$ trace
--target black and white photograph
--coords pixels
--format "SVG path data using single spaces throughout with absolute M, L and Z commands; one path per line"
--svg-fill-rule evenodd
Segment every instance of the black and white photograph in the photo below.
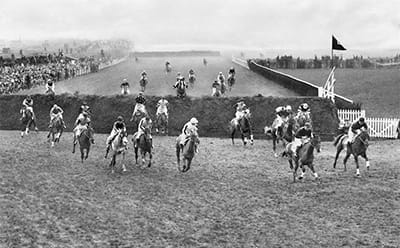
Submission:
M 227 0 L 1 0 L 0 5 L 0 248 L 139 247 L 258 247 L 262 248 L 275 247 L 365 247 L 400 248 L 400 0 Z

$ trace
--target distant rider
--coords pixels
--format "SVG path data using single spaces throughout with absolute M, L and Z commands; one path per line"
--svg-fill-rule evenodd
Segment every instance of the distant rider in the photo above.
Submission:
M 225 78 L 222 72 L 219 72 L 218 77 L 217 75 L 217 80 L 222 84 L 224 84 L 225 80 Z
M 53 127 L 52 126 L 52 123 L 54 118 L 58 117 L 60 118 L 64 128 L 66 128 L 66 126 L 63 119 L 63 115 L 62 114 L 64 113 L 63 109 L 56 104 L 54 104 L 50 111 L 50 123 L 49 128 Z
M 291 150 L 293 153 L 294 157 L 298 158 L 298 151 L 302 145 L 309 142 L 313 135 L 312 133 L 311 124 L 310 122 L 306 122 L 304 126 L 298 129 L 294 137 L 294 140 L 291 145 Z
M 249 110 L 247 106 L 243 100 L 242 100 L 238 102 L 233 106 L 236 108 L 235 117 L 233 120 L 235 125 L 237 125 L 239 124 L 239 120 L 244 116 L 245 116 L 245 114 L 249 113 Z
M 235 71 L 234 67 L 231 67 L 228 72 L 228 77 L 230 77 L 234 78 L 235 76 Z
M 50 93 L 55 94 L 55 83 L 50 79 L 48 79 L 46 85 L 45 84 L 46 90 L 45 94 L 46 92 L 46 94 Z
M 164 115 L 165 113 L 168 119 L 168 107 L 169 103 L 168 100 L 167 100 L 163 97 L 158 101 L 157 106 L 157 108 L 156 115 L 158 119 L 158 116 L 164 113 Z
M 116 121 L 114 123 L 111 132 L 106 141 L 106 152 L 105 157 L 106 159 L 111 146 L 111 143 L 119 132 L 122 131 L 122 132 L 126 132 L 126 126 L 124 122 L 124 120 L 122 116 L 118 116 Z
M 38 131 L 37 127 L 36 126 L 36 118 L 35 114 L 33 110 L 33 100 L 31 96 L 29 95 L 23 100 L 22 104 L 22 108 L 20 111 L 20 113 L 22 113 L 21 121 L 24 117 L 25 119 L 25 111 L 22 111 L 25 109 L 31 112 L 32 114 L 32 121 L 35 127 L 35 130 Z
M 140 136 L 144 134 L 145 134 L 145 129 L 148 128 L 150 132 L 149 135 L 150 141 L 152 145 L 152 138 L 151 133 L 152 125 L 152 121 L 148 115 L 147 115 L 141 119 L 138 125 L 138 131 L 134 134 L 134 138 L 136 141 L 136 146 L 139 142 Z M 153 146 L 152 147 L 153 149 Z
M 147 112 L 145 106 L 146 100 L 143 94 L 143 92 L 139 92 L 138 96 L 135 99 L 136 105 L 135 103 L 134 111 L 132 115 L 132 117 L 131 121 L 132 121 L 134 116 L 139 112 L 143 113 L 143 114 L 147 115 Z
M 338 133 L 337 138 L 336 136 L 333 143 L 336 147 L 336 145 L 343 136 L 348 134 L 349 130 L 351 126 L 351 123 L 347 117 L 342 124 L 341 122 L 338 129 Z
M 121 94 L 124 95 L 130 94 L 129 86 L 130 88 L 130 86 L 127 80 L 128 79 L 123 79 L 123 81 L 120 86 L 121 88 Z
M 81 117 L 83 112 L 87 112 L 89 116 L 91 114 L 91 110 L 86 101 L 83 101 L 82 104 L 79 109 L 79 113 L 78 118 Z

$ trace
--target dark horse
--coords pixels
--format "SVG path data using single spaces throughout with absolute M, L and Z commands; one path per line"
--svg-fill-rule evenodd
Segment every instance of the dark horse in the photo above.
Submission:
M 59 143 L 60 138 L 63 132 L 64 127 L 63 126 L 62 120 L 60 116 L 57 116 L 53 118 L 50 129 L 49 128 L 49 133 L 48 137 L 51 137 L 51 147 L 54 147 L 55 143 Z
M 183 147 L 182 150 L 183 163 L 183 167 L 181 167 L 180 162 L 180 157 L 181 147 L 180 143 L 179 138 L 177 139 L 176 148 L 176 154 L 177 158 L 178 170 L 182 172 L 187 172 L 190 168 L 191 163 L 193 158 L 194 158 L 196 146 L 199 142 L 200 143 L 197 132 L 195 131 L 191 131 L 189 139 Z
M 233 75 L 229 75 L 231 76 L 228 76 L 227 81 L 229 89 L 230 92 L 232 88 L 235 83 L 235 77 Z
M 321 141 L 319 136 L 315 135 L 310 141 L 302 145 L 298 150 L 298 157 L 295 157 L 290 148 L 290 146 L 294 144 L 289 144 L 287 147 L 287 153 L 289 156 L 289 164 L 291 169 L 293 169 L 293 162 L 295 162 L 295 166 L 293 172 L 293 182 L 295 182 L 298 168 L 299 166 L 302 170 L 302 172 L 299 178 L 300 181 L 304 176 L 305 170 L 305 165 L 306 165 L 310 168 L 316 179 L 318 179 L 318 175 L 315 171 L 313 163 L 314 157 L 314 149 L 316 149 L 318 153 L 319 151 L 320 153 L 320 145 Z
M 266 126 L 264 130 L 266 134 L 272 137 L 273 144 L 273 148 L 274 156 L 278 158 L 278 155 L 276 151 L 276 145 L 280 142 L 278 141 L 282 141 L 284 147 L 289 143 L 293 141 L 294 137 L 294 134 L 296 125 L 294 119 L 289 119 L 288 121 L 284 122 L 282 126 L 277 128 L 275 122 L 276 124 L 277 119 L 275 119 L 271 127 Z
M 168 117 L 166 113 L 161 113 L 157 115 L 156 124 L 156 129 L 155 129 L 158 134 L 160 130 L 162 134 L 167 134 L 168 136 Z
M 186 89 L 188 86 L 183 82 L 179 82 L 178 85 L 175 86 L 175 85 L 172 87 L 176 88 L 177 96 L 178 97 L 184 98 L 186 95 Z
M 133 138 L 135 157 L 136 164 L 137 164 L 138 154 L 139 149 L 140 151 L 142 162 L 142 166 L 146 161 L 146 154 L 149 154 L 149 162 L 147 167 L 151 167 L 152 161 L 152 141 L 150 137 L 150 130 L 148 126 L 144 131 L 144 135 L 143 133 L 139 138 L 138 143 L 136 138 Z
M 87 159 L 89 154 L 91 145 L 91 141 L 93 138 L 94 130 L 89 126 L 87 129 L 83 130 L 79 137 L 77 138 L 79 144 L 81 156 L 81 161 L 83 164 L 83 161 Z M 74 142 L 73 146 L 73 150 L 72 153 L 75 153 L 75 148 L 76 144 Z
M 21 109 L 22 117 L 20 118 L 21 122 L 21 138 L 23 138 L 25 133 L 27 135 L 29 132 L 31 126 L 33 125 L 36 131 L 38 131 L 33 115 L 33 112 L 29 109 L 26 108 L 22 110 Z
M 137 113 L 132 114 L 132 116 L 130 120 L 130 121 L 134 123 L 134 132 L 138 131 L 137 130 L 138 125 L 141 119 L 146 116 L 146 113 L 143 112 L 139 110 L 137 111 L 135 112 Z
M 337 150 L 334 163 L 332 168 L 336 168 L 336 163 L 340 153 L 345 147 L 347 148 L 346 155 L 343 161 L 344 165 L 344 169 L 346 172 L 346 163 L 351 154 L 353 156 L 356 163 L 356 168 L 357 170 L 355 175 L 360 176 L 359 170 L 359 166 L 358 157 L 359 156 L 363 157 L 366 161 L 366 166 L 368 171 L 370 164 L 370 163 L 366 153 L 367 149 L 369 145 L 370 135 L 369 137 L 368 131 L 363 131 L 358 135 L 356 136 L 353 143 L 351 144 L 347 142 L 348 137 L 346 135 L 340 139 L 337 145 L 336 146 Z
M 146 78 L 141 78 L 139 82 L 141 91 L 144 92 L 145 92 L 146 87 L 148 83 L 148 79 Z
M 238 123 L 235 122 L 235 119 L 232 119 L 230 123 L 230 128 L 232 143 L 234 146 L 234 139 L 235 133 L 236 131 L 240 131 L 242 140 L 244 145 L 248 144 L 247 143 L 247 139 L 250 139 L 250 144 L 253 145 L 253 136 L 252 129 L 250 121 L 250 114 L 248 113 L 238 120 Z

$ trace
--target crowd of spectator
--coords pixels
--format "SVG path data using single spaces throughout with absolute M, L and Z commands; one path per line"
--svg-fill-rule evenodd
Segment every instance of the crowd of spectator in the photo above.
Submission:
M 68 79 L 91 72 L 97 72 L 99 69 L 100 61 L 92 57 L 88 57 L 77 59 L 70 58 L 61 53 L 57 55 L 55 54 L 52 55 L 24 57 L 10 60 L 6 60 L 0 59 L 0 94 L 10 94 L 39 85 L 45 85 L 50 80 L 54 82 Z

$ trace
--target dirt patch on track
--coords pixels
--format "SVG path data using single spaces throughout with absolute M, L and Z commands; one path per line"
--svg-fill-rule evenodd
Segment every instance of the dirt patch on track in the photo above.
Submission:
M 109 161 L 103 159 L 105 135 L 97 135 L 95 145 L 87 161 L 81 165 L 78 154 L 71 155 L 71 133 L 65 133 L 57 147 L 52 150 L 46 141 L 44 133 L 32 134 L 22 141 L 16 132 L 1 132 L 0 157 L 1 206 L 0 217 L 0 246 L 13 247 L 30 246 L 91 247 L 96 246 L 215 247 L 269 247 L 273 246 L 294 247 L 386 246 L 395 247 L 399 244 L 400 200 L 400 170 L 397 163 L 400 159 L 397 149 L 400 141 L 373 141 L 370 146 L 371 170 L 367 173 L 361 161 L 361 179 L 354 178 L 354 161 L 349 161 L 349 172 L 343 172 L 341 166 L 335 172 L 332 168 L 333 148 L 330 143 L 322 143 L 323 152 L 316 155 L 316 168 L 322 178 L 322 182 L 315 182 L 309 173 L 303 182 L 291 183 L 291 176 L 286 160 L 273 158 L 269 141 L 257 139 L 254 146 L 231 145 L 228 139 L 201 138 L 200 153 L 194 159 L 193 167 L 186 175 L 177 172 L 174 148 L 175 137 L 154 137 L 155 150 L 154 167 L 142 170 L 134 165 L 132 147 L 128 154 L 128 172 L 110 175 L 107 168 Z

